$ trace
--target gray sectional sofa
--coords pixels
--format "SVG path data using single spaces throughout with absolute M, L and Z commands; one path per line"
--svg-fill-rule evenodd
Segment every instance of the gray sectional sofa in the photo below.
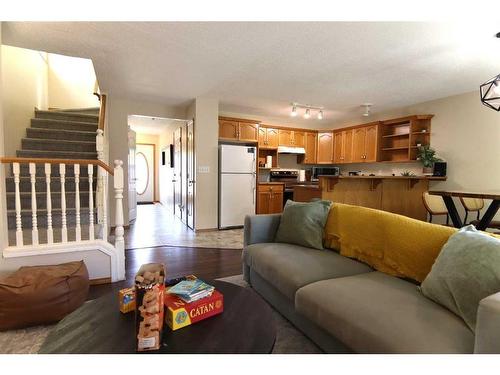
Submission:
M 456 353 L 490 352 L 500 353 L 500 341 L 496 332 L 500 332 L 500 295 L 494 295 L 482 301 L 479 309 L 476 336 L 467 326 L 462 319 L 424 296 L 413 283 L 375 271 L 365 264 L 343 256 L 332 250 L 317 250 L 294 245 L 274 242 L 275 233 L 279 225 L 281 214 L 246 216 L 245 223 L 243 259 L 243 272 L 245 280 L 269 303 L 326 352 L 333 353 Z

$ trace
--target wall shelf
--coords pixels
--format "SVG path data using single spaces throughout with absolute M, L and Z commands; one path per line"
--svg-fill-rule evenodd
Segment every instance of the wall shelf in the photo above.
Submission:
M 402 133 L 398 134 L 393 134 L 383 135 L 382 138 L 386 138 L 401 137 L 408 137 L 410 133 Z

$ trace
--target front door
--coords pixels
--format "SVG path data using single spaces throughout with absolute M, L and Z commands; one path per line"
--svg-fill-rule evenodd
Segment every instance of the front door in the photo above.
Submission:
M 194 203 L 195 185 L 194 146 L 194 122 L 192 121 L 187 124 L 187 174 L 186 178 L 187 186 L 187 200 L 186 204 L 187 208 L 186 210 L 187 216 L 187 224 L 189 228 L 194 229 Z
M 155 172 L 155 147 L 151 144 L 136 144 L 135 162 L 136 186 L 137 202 L 142 203 L 152 203 L 154 200 Z
M 136 219 L 137 210 L 136 189 L 136 178 L 135 171 L 136 165 L 135 161 L 136 151 L 136 133 L 129 128 L 128 133 L 128 146 L 129 150 L 128 157 L 128 189 L 129 221 L 132 221 Z
M 176 216 L 182 219 L 182 211 L 183 207 L 182 196 L 182 178 L 181 174 L 182 168 L 181 160 L 182 150 L 182 128 L 180 127 L 174 131 L 174 168 L 173 179 L 172 181 L 174 185 L 174 212 Z

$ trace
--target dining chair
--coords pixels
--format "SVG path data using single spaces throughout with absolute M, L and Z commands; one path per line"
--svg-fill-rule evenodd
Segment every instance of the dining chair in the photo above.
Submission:
M 423 202 L 426 209 L 429 214 L 429 222 L 432 222 L 433 216 L 446 215 L 446 225 L 449 225 L 449 217 L 447 208 L 442 197 L 435 195 L 431 195 L 427 192 L 424 192 L 422 196 Z
M 484 199 L 480 198 L 471 198 L 459 197 L 460 201 L 465 210 L 464 225 L 466 225 L 469 212 L 477 212 L 476 220 L 473 220 L 469 223 L 477 226 L 480 220 L 480 212 L 484 207 Z M 487 227 L 492 228 L 500 229 L 500 221 L 492 221 Z

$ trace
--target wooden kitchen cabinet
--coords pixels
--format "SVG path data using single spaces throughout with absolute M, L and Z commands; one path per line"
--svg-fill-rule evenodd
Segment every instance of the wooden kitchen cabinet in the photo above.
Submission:
M 297 131 L 285 129 L 279 129 L 279 146 L 292 147 L 305 147 L 305 132 L 301 131 Z
M 257 122 L 236 119 L 228 118 L 219 118 L 219 139 L 224 140 L 236 141 L 249 142 L 258 142 L 259 136 L 259 123 Z
M 333 132 L 318 132 L 318 141 L 317 160 L 317 164 L 332 164 L 334 160 L 333 147 Z
M 257 205 L 256 214 L 264 214 L 281 213 L 283 210 L 284 185 L 280 184 L 259 184 L 258 189 Z
M 377 159 L 377 125 L 371 125 L 365 127 L 357 128 L 353 129 L 352 152 L 352 157 L 351 161 L 354 163 L 365 162 L 375 162 Z
M 350 163 L 352 158 L 353 134 L 353 130 L 345 130 L 341 131 L 334 132 L 334 164 Z
M 304 143 L 305 153 L 303 160 L 304 165 L 305 164 L 316 164 L 317 160 L 317 133 L 309 132 L 305 132 L 305 139 Z
M 259 147 L 264 148 L 277 148 L 279 144 L 279 135 L 278 137 L 279 132 L 278 129 L 264 127 L 260 127 L 259 130 Z

